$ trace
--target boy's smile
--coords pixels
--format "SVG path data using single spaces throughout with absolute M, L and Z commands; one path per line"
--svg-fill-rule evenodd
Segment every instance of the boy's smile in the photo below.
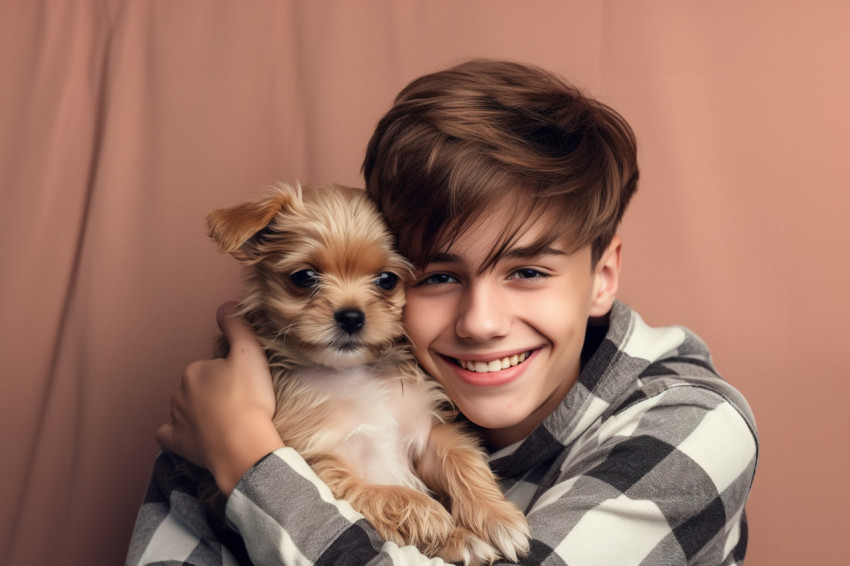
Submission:
M 459 237 L 449 249 L 443 251 L 417 275 L 416 283 L 408 288 L 404 322 L 422 367 L 441 383 L 460 411 L 471 421 L 483 429 L 489 443 L 498 448 L 525 438 L 561 401 L 578 378 L 580 356 L 589 317 L 606 315 L 613 301 L 619 269 L 619 239 L 615 239 L 593 270 L 589 245 L 571 253 L 557 243 L 541 250 L 535 244 L 545 231 L 531 227 L 489 269 L 480 269 L 505 226 L 508 212 L 487 216 Z
M 491 354 L 484 356 L 475 356 L 467 355 L 462 359 L 443 356 L 443 360 L 450 360 L 456 367 L 454 371 L 460 380 L 474 386 L 486 386 L 504 385 L 519 376 L 525 369 L 525 364 L 538 350 L 524 351 L 518 354 L 505 355 Z

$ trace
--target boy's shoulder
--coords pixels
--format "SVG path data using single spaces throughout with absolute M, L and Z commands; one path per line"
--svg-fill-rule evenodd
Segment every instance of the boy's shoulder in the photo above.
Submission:
M 597 368 L 587 368 L 589 374 L 598 376 L 599 381 L 592 389 L 595 396 L 605 398 L 608 406 L 602 417 L 606 418 L 623 412 L 635 404 L 681 388 L 673 397 L 683 399 L 683 403 L 710 404 L 728 403 L 745 421 L 755 434 L 756 428 L 752 412 L 744 396 L 717 371 L 706 343 L 696 334 L 684 326 L 653 327 L 646 324 L 639 314 L 623 303 L 617 302 L 612 309 L 608 333 L 589 364 L 595 364 Z

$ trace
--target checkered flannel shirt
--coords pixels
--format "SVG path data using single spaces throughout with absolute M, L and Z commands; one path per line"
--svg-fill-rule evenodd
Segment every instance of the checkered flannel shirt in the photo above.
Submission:
M 744 508 L 754 475 L 758 454 L 756 426 L 745 399 L 717 375 L 704 342 L 682 327 L 652 328 L 623 303 L 614 304 L 608 328 L 584 362 L 579 380 L 556 410 L 527 439 L 491 455 L 491 466 L 502 479 L 506 494 L 526 512 L 532 531 L 531 550 L 523 564 L 584 566 L 667 565 L 695 564 L 716 566 L 742 564 L 748 538 Z M 157 459 L 152 480 L 138 517 L 126 562 L 128 566 L 143 564 L 304 564 L 441 564 L 441 560 L 424 558 L 416 549 L 382 541 L 368 523 L 345 502 L 336 500 L 295 450 L 283 448 L 262 459 L 240 481 L 227 502 L 228 527 L 212 527 L 195 496 L 194 487 L 173 473 L 175 457 L 164 453 Z

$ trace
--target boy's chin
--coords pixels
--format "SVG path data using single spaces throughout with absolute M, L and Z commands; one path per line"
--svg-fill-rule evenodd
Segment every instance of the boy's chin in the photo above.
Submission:
M 503 431 L 507 432 L 517 428 L 521 425 L 527 416 L 523 413 L 517 411 L 505 410 L 504 407 L 500 408 L 483 406 L 468 403 L 466 408 L 457 404 L 458 408 L 467 420 L 479 428 L 496 433 L 496 432 Z

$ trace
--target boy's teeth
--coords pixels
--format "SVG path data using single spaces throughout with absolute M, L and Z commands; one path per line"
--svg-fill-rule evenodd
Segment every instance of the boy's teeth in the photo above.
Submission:
M 523 353 L 514 355 L 494 360 L 489 362 L 457 360 L 458 365 L 467 370 L 480 373 L 500 371 L 500 370 L 515 366 L 527 359 L 529 353 L 525 352 Z

